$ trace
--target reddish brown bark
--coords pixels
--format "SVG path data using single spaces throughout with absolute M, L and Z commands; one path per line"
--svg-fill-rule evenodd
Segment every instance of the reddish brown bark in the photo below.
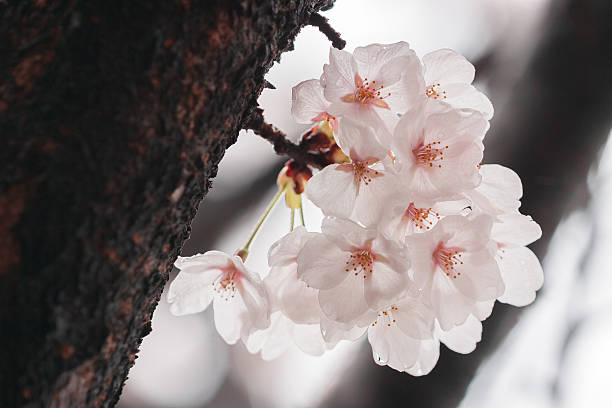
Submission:
M 0 4 L 0 129 L 3 145 L 0 156 L 0 406 L 114 406 L 142 338 L 151 330 L 150 319 L 172 264 L 189 232 L 189 225 L 227 147 L 232 144 L 265 84 L 263 76 L 282 52 L 291 48 L 293 39 L 315 12 L 331 7 L 333 0 L 151 1 L 134 3 L 72 0 L 14 1 Z

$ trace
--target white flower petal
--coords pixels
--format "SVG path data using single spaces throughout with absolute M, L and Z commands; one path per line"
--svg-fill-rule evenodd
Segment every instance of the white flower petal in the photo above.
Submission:
M 351 165 L 345 164 L 340 165 L 334 164 L 326 167 L 311 178 L 308 182 L 306 188 L 306 194 L 309 199 L 327 215 L 348 218 L 351 214 L 357 194 L 357 187 Z
M 363 79 L 374 80 L 383 79 L 381 75 L 387 75 L 386 80 L 391 83 L 398 81 L 402 73 L 406 69 L 405 60 L 392 66 L 388 66 L 383 69 L 388 63 L 392 62 L 399 57 L 409 58 L 418 61 L 415 53 L 406 42 L 401 41 L 393 44 L 371 44 L 367 46 L 354 48 L 353 56 L 357 64 L 358 69 Z
M 477 302 L 473 311 L 472 310 L 472 314 L 481 321 L 483 321 L 488 318 L 491 314 L 496 300 L 490 300 L 488 301 L 483 301 Z
M 324 65 L 321 80 L 324 90 L 324 94 L 327 100 L 331 102 L 335 102 L 339 100 L 343 97 L 354 92 L 355 88 L 355 76 L 357 72 L 357 65 L 350 53 L 330 47 L 329 59 L 330 63 Z
M 216 251 L 209 251 L 204 254 L 198 254 L 187 257 L 178 257 L 174 264 L 179 269 L 191 273 L 205 272 L 211 269 L 218 269 L 226 266 L 231 263 L 232 257 L 225 253 L 220 251 Z
M 341 129 L 343 120 L 348 119 L 358 123 L 364 126 L 369 126 L 374 129 L 378 140 L 385 146 L 390 145 L 391 139 L 391 135 L 399 119 L 397 114 L 389 109 L 383 108 L 369 103 L 363 104 L 361 103 L 338 101 L 329 106 L 328 111 L 329 113 L 339 119 L 339 129 Z M 343 150 L 348 156 L 350 152 Z
M 434 321 L 434 315 L 432 310 L 424 304 L 421 299 L 415 299 L 407 297 L 397 303 L 396 310 L 392 312 L 398 326 L 406 335 L 415 339 L 426 340 L 432 337 Z
M 271 315 L 271 324 L 267 329 L 256 331 L 249 336 L 245 344 L 247 349 L 250 353 L 260 353 L 263 360 L 268 361 L 275 359 L 284 353 L 291 344 L 290 327 L 293 324 L 288 320 L 279 312 Z
M 371 275 L 367 276 L 367 280 L 360 277 L 364 281 L 365 299 L 369 307 L 374 310 L 379 310 L 384 307 L 389 306 L 393 300 L 406 291 L 409 282 L 407 273 L 401 273 L 404 271 L 397 271 L 393 269 L 388 265 L 382 262 L 374 262 L 373 271 Z
M 396 125 L 393 135 L 393 150 L 397 152 L 404 162 L 409 164 L 414 162 L 414 158 L 413 151 L 420 143 L 425 123 L 425 105 L 426 98 L 422 97 L 419 103 L 413 106 L 413 108 L 404 113 Z
M 310 79 L 302 82 L 292 88 L 292 107 L 291 112 L 295 119 L 298 123 L 309 124 L 313 122 L 316 117 L 325 112 L 330 103 L 325 99 L 323 87 L 321 85 L 320 80 L 314 79 Z
M 460 83 L 471 84 L 475 75 L 475 70 L 473 66 L 465 57 L 451 49 L 442 49 L 426 54 L 423 58 L 424 68 L 425 66 L 424 74 L 427 85 L 431 85 L 437 83 L 445 84 L 452 83 Z
M 298 324 L 310 324 L 319 323 L 320 309 L 318 302 L 318 293 L 316 289 L 308 287 L 304 281 L 298 280 L 295 272 L 286 279 L 284 286 L 278 288 L 281 309 L 286 316 L 294 322 Z
M 392 324 L 388 325 L 384 324 L 376 324 L 368 328 L 368 339 L 372 347 L 373 357 L 376 363 L 380 365 L 387 365 L 392 368 L 401 372 L 405 372 L 415 365 L 421 356 L 421 346 L 422 340 L 415 339 L 408 336 L 396 326 Z
M 389 337 L 382 326 L 376 325 L 368 328 L 368 340 L 371 346 L 373 358 L 376 363 L 380 365 L 385 365 L 389 362 L 391 354 L 391 346 Z
M 216 329 L 223 339 L 229 344 L 235 344 L 241 337 L 244 332 L 250 331 L 250 327 L 248 323 L 248 313 L 241 297 L 237 296 L 229 299 L 215 298 L 213 306 L 214 312 L 214 318 Z M 247 327 L 245 331 L 245 323 Z
M 475 301 L 465 297 L 462 293 L 457 290 L 451 281 L 439 268 L 434 274 L 430 296 L 433 309 L 442 329 L 448 330 L 457 325 L 461 324 L 466 320 L 474 306 Z
M 368 305 L 364 298 L 364 279 L 360 276 L 355 276 L 349 273 L 345 273 L 349 275 L 338 285 L 329 289 L 319 291 L 319 303 L 324 314 L 330 319 L 343 323 L 354 323 L 369 310 Z
M 326 217 L 322 222 L 321 229 L 328 239 L 333 242 L 344 251 L 352 251 L 356 248 L 361 248 L 369 242 L 375 239 L 377 235 L 377 231 L 374 229 L 370 229 L 364 228 L 352 221 L 347 219 Z
M 520 199 L 523 193 L 521 180 L 515 172 L 508 168 L 494 164 L 489 164 L 480 166 L 480 173 L 482 176 L 482 183 L 473 191 L 466 192 L 466 195 L 479 210 L 494 216 L 517 211 L 520 206 Z
M 250 322 L 256 329 L 264 329 L 269 326 L 269 298 L 261 279 L 255 274 L 244 268 L 241 272 L 241 276 L 237 284 L 238 292 L 242 298 L 249 315 Z
M 477 318 L 472 315 L 470 315 L 464 323 L 454 327 L 447 331 L 442 330 L 437 324 L 436 329 L 436 335 L 442 343 L 443 343 L 450 349 L 458 353 L 468 354 L 475 350 L 477 343 L 481 340 L 482 330 L 482 324 Z
M 477 251 L 485 248 L 491 241 L 492 218 L 483 214 L 474 218 L 470 218 L 461 216 L 447 216 L 437 224 L 448 236 L 446 244 L 448 246 L 459 247 L 467 251 Z
M 212 282 L 222 273 L 217 270 L 208 270 L 209 273 L 195 274 L 189 274 L 180 272 L 170 285 L 167 296 L 167 300 L 170 305 L 170 309 L 171 313 L 178 316 L 181 315 L 196 313 L 203 311 L 208 307 L 213 298 Z
M 497 264 L 489 252 L 486 248 L 476 252 L 467 252 L 463 254 L 462 260 L 464 263 L 455 268 L 462 274 L 452 278 L 452 284 L 468 298 L 480 301 L 492 300 L 500 296 L 504 293 L 504 285 Z
M 494 111 L 493 106 L 488 97 L 473 86 L 465 83 L 454 83 L 442 86 L 442 89 L 446 92 L 444 102 L 458 108 L 469 108 L 481 112 L 488 121 L 493 117 Z
M 287 234 L 282 238 L 274 243 L 270 248 L 268 252 L 268 264 L 271 266 L 284 266 L 296 262 L 297 256 L 299 252 L 308 240 L 316 234 L 308 232 L 303 226 L 298 226 L 291 232 Z
M 393 197 L 399 187 L 399 180 L 392 174 L 378 169 L 376 175 L 371 178 L 371 181 L 366 184 L 362 182 L 360 184 L 354 207 L 351 216 L 351 218 L 361 223 L 367 227 L 375 228 L 379 222 L 385 208 L 385 203 Z
M 418 355 L 415 364 L 406 371 L 408 374 L 415 376 L 420 376 L 428 374 L 435 366 L 439 357 L 439 341 L 434 339 L 430 340 L 424 340 L 420 341 Z
M 422 97 L 425 84 L 421 67 L 418 58 L 401 57 L 394 60 L 385 65 L 382 69 L 383 75 L 380 82 L 386 83 L 383 94 L 385 95 L 384 100 L 388 105 L 392 112 L 403 114 L 412 107 L 417 105 Z M 392 82 L 392 77 L 394 80 L 399 72 L 402 76 L 397 80 Z
M 371 159 L 381 160 L 386 157 L 388 149 L 382 146 L 378 140 L 373 128 L 356 122 L 349 118 L 343 118 L 341 122 L 336 140 L 339 147 L 350 156 L 353 161 L 363 161 Z
M 355 341 L 363 336 L 371 322 L 375 320 L 376 316 L 376 312 L 372 311 L 368 311 L 356 324 L 347 324 L 334 321 L 330 319 L 323 314 L 320 317 L 320 331 L 328 347 L 332 347 L 342 340 Z
M 512 214 L 505 214 L 498 217 L 498 222 L 494 223 L 492 228 L 491 235 L 493 240 L 504 245 L 504 247 L 519 247 L 527 245 L 533 242 L 541 237 L 542 233 L 540 226 L 530 217 L 517 212 Z
M 532 251 L 525 247 L 519 247 L 506 250 L 499 261 L 500 268 L 502 277 L 505 284 L 505 292 L 497 300 L 517 306 L 524 306 L 531 303 L 535 298 L 535 292 L 543 285 L 543 271 L 538 259 Z
M 326 344 L 322 336 L 320 328 L 318 324 L 298 324 L 292 326 L 293 339 L 296 345 L 300 350 L 309 355 L 318 356 L 322 355 L 327 350 Z
M 348 255 L 334 244 L 322 234 L 318 234 L 307 242 L 304 247 L 300 252 L 297 259 L 298 266 L 297 271 L 298 276 L 309 285 L 314 288 L 321 289 L 330 289 L 341 283 L 348 275 L 345 271 L 346 262 Z
M 432 233 L 423 233 L 425 234 L 414 235 L 406 237 L 406 244 L 409 249 L 412 269 L 411 269 L 413 281 L 416 288 L 421 289 L 430 286 L 432 280 L 436 269 L 434 261 L 432 256 L 439 241 L 437 241 Z

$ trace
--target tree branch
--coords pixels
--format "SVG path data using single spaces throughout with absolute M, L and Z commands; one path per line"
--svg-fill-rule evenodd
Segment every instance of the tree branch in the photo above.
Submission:
M 338 49 L 343 49 L 347 42 L 343 40 L 338 32 L 329 24 L 329 20 L 325 17 L 318 13 L 314 13 L 310 19 L 309 24 L 316 27 L 331 41 L 333 46 Z
M 245 123 L 244 127 L 252 130 L 258 135 L 272 143 L 277 154 L 287 156 L 300 163 L 320 169 L 332 163 L 329 159 L 326 154 L 319 152 L 314 153 L 310 150 L 312 145 L 305 139 L 298 145 L 289 141 L 284 133 L 272 125 L 265 122 L 262 109 L 257 106 L 252 112 L 248 119 Z

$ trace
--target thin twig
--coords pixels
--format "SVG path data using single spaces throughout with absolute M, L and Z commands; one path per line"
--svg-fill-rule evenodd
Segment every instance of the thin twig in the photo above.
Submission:
M 277 154 L 288 156 L 298 162 L 306 164 L 321 169 L 330 163 L 324 155 L 313 153 L 308 151 L 306 146 L 295 144 L 288 140 L 286 136 L 283 132 L 271 125 L 265 122 L 262 109 L 257 106 L 253 111 L 243 127 L 253 130 L 258 135 L 272 143 Z
M 316 27 L 331 41 L 333 46 L 338 49 L 343 49 L 347 42 L 343 40 L 340 35 L 336 30 L 331 27 L 327 18 L 318 13 L 315 13 L 310 16 L 309 24 Z

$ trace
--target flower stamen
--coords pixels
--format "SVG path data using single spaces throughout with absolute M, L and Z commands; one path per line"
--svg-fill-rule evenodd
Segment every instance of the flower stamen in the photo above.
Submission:
M 442 269 L 448 277 L 455 279 L 462 274 L 456 270 L 456 266 L 463 264 L 462 255 L 463 249 L 458 247 L 446 247 L 443 242 L 440 242 L 433 254 L 434 263 Z
M 369 163 L 366 161 L 361 162 L 354 162 L 352 163 L 355 182 L 359 185 L 363 182 L 367 186 L 374 178 L 379 176 L 380 172 L 369 167 Z
M 449 145 L 442 146 L 440 141 L 434 141 L 427 144 L 421 141 L 420 145 L 413 149 L 413 153 L 417 164 L 433 168 L 435 165 L 438 169 L 442 167 L 441 161 L 444 159 L 443 155 L 445 150 L 449 148 Z
M 372 104 L 382 108 L 389 109 L 391 107 L 383 100 L 392 94 L 390 92 L 384 93 L 384 85 L 376 83 L 376 80 L 369 82 L 367 78 L 363 79 L 357 74 L 355 76 L 355 89 L 354 93 L 348 94 L 341 98 L 343 102 L 366 104 Z
M 436 83 L 426 87 L 425 90 L 425 95 L 429 98 L 436 99 L 434 100 L 443 99 L 447 99 L 446 93 L 447 92 L 441 89 L 436 89 L 436 87 L 440 88 L 440 83 Z
M 224 300 L 229 301 L 235 297 L 236 287 L 236 282 L 238 279 L 239 272 L 235 270 L 235 268 L 231 266 L 223 269 L 223 273 L 213 282 L 213 288 L 216 293 Z
M 433 211 L 432 208 L 417 208 L 412 201 L 404 213 L 403 217 L 414 224 L 415 227 L 421 230 L 425 229 L 429 230 L 440 217 L 438 213 Z
M 361 249 L 357 249 L 350 254 L 349 259 L 346 261 L 345 272 L 352 272 L 356 276 L 363 272 L 363 278 L 367 279 L 368 275 L 372 275 L 373 271 L 373 264 L 376 258 L 369 248 L 365 248 Z
M 370 325 L 373 327 L 377 326 L 380 320 L 383 326 L 391 327 L 391 326 L 396 324 L 396 320 L 393 315 L 393 313 L 399 310 L 397 306 L 392 306 L 389 308 L 378 312 L 376 320 Z

